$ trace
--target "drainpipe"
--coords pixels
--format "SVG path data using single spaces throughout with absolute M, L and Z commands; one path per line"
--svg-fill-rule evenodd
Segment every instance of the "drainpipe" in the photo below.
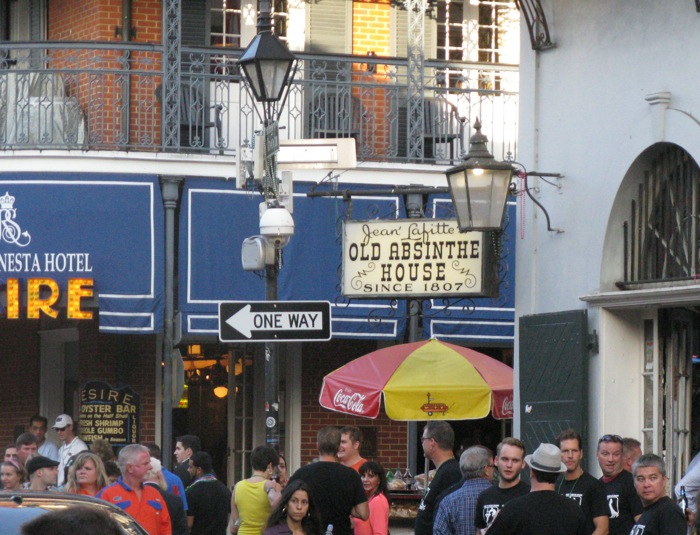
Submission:
M 165 227 L 164 231 L 165 245 L 165 278 L 164 311 L 163 358 L 164 365 L 163 372 L 162 421 L 163 428 L 161 444 L 163 465 L 170 470 L 172 463 L 172 443 L 173 371 L 174 305 L 175 232 L 175 214 L 180 196 L 180 187 L 183 182 L 183 177 L 173 176 L 160 176 L 160 182 L 165 214 Z
M 421 301 L 416 299 L 409 299 L 407 304 L 409 316 L 408 327 L 408 342 L 412 343 L 420 341 L 422 337 L 420 329 Z M 409 422 L 407 436 L 407 465 L 415 475 L 417 472 L 417 452 L 416 445 L 418 441 L 417 422 Z M 418 219 L 424 217 L 424 212 L 425 200 L 422 194 L 411 193 L 404 196 L 404 202 L 406 209 L 407 215 L 409 219 Z M 426 466 L 429 467 L 429 461 L 426 460 Z M 426 467 L 424 474 L 428 473 Z
M 127 74 L 125 77 L 125 82 L 123 86 L 122 101 L 123 105 L 120 114 L 120 137 L 119 142 L 122 147 L 128 147 L 130 140 L 130 117 L 131 95 L 131 75 Z M 121 35 L 123 44 L 131 41 L 133 29 L 132 28 L 132 0 L 122 0 L 122 18 Z M 130 71 L 130 51 L 124 51 L 122 61 L 122 68 L 126 71 Z

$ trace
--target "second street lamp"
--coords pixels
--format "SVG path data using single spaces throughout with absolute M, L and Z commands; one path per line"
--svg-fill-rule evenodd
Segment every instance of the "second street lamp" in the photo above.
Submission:
M 260 227 L 265 249 L 273 254 L 265 254 L 265 268 L 266 276 L 265 297 L 268 302 L 277 300 L 277 288 L 281 249 L 294 231 L 292 216 L 280 204 L 276 163 L 279 144 L 279 127 L 278 122 L 288 94 L 293 76 L 293 69 L 296 58 L 269 28 L 269 10 L 260 8 L 258 27 L 260 31 L 245 50 L 238 62 L 241 72 L 253 97 L 261 106 L 264 131 L 263 141 L 264 176 L 252 178 L 261 179 L 264 202 L 261 211 Z M 266 445 L 275 447 L 279 445 L 278 349 L 275 342 L 265 344 L 265 401 Z
M 477 118 L 474 127 L 476 132 L 470 139 L 470 148 L 463 163 L 446 171 L 449 188 L 451 193 L 460 231 L 492 231 L 501 230 L 506 203 L 509 195 L 512 175 L 514 171 L 512 164 L 495 160 L 486 147 L 488 139 L 481 131 L 481 124 Z

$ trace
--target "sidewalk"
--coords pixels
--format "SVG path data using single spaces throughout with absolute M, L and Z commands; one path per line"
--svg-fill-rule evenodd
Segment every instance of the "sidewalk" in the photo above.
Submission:
M 390 535 L 413 535 L 414 531 L 413 527 L 414 525 L 414 519 L 399 519 L 395 520 L 389 520 L 389 529 Z

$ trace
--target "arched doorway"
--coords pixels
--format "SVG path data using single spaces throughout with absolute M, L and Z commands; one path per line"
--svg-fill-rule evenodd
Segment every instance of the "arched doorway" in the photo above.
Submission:
M 694 393 L 700 385 L 700 364 L 693 364 L 700 351 L 700 292 L 695 292 L 700 266 L 700 168 L 691 155 L 680 146 L 669 143 L 658 143 L 644 151 L 630 167 L 618 192 L 607 228 L 601 272 L 601 289 L 614 297 L 617 317 L 634 326 L 636 334 L 632 343 L 640 348 L 641 376 L 639 395 L 641 406 L 639 437 L 645 452 L 661 454 L 665 457 L 672 481 L 677 481 L 700 446 L 700 429 L 690 424 L 700 417 L 700 392 Z M 621 306 L 631 294 L 644 299 L 628 300 L 629 305 Z

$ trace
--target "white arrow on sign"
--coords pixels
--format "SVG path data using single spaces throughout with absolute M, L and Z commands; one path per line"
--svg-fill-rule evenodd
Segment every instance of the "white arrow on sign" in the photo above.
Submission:
M 252 312 L 250 303 L 242 308 L 225 321 L 227 324 L 247 338 L 251 338 L 253 331 L 308 330 L 322 330 L 322 312 L 269 312 L 271 311 Z

